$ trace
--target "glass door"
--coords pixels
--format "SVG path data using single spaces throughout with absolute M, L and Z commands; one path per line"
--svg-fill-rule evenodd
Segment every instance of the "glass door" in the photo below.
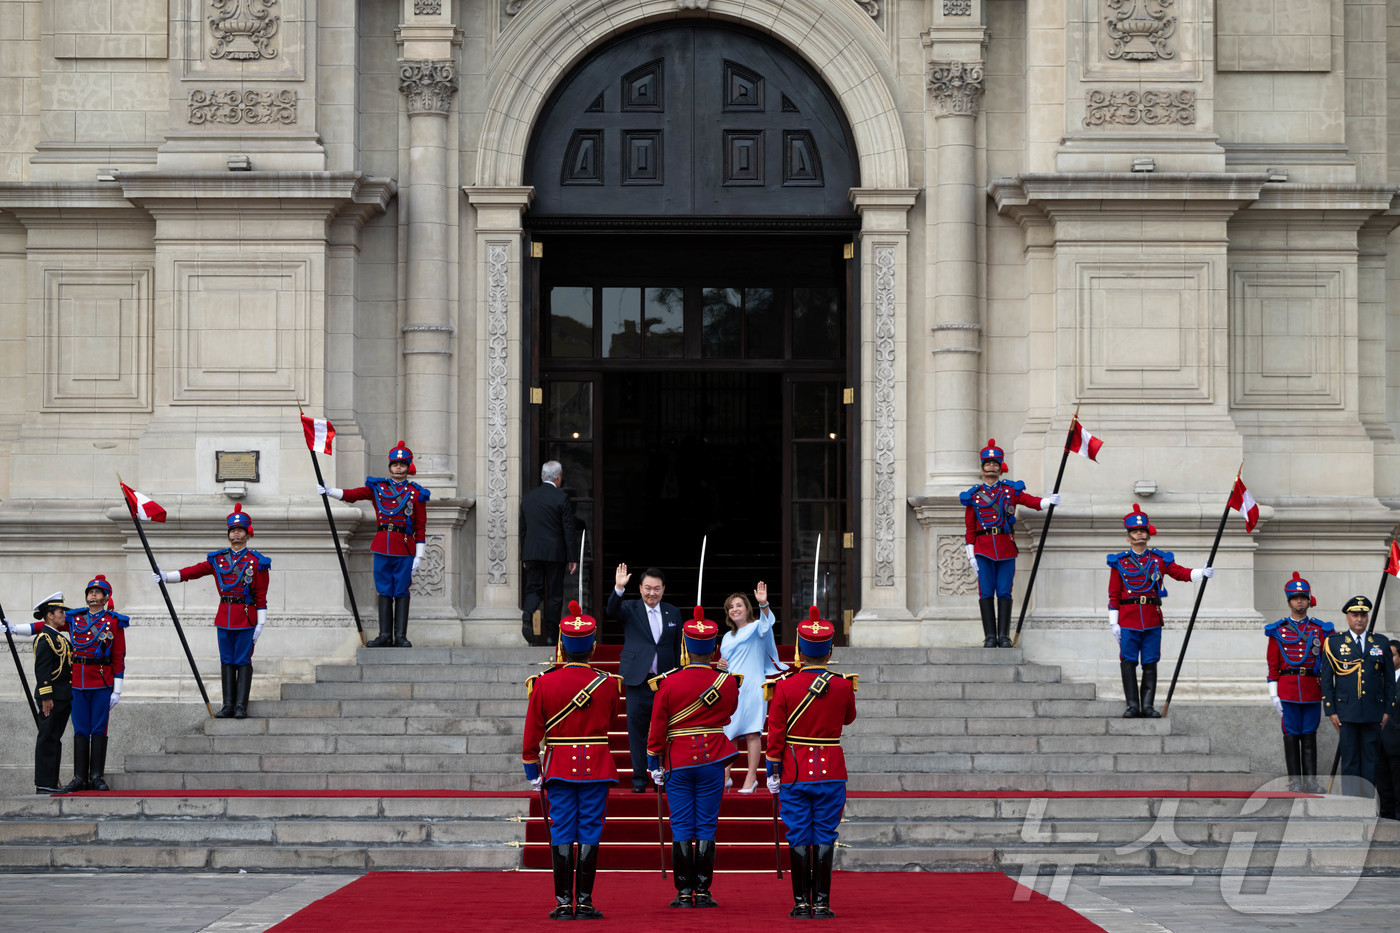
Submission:
M 807 618 L 809 606 L 816 605 L 822 616 L 837 625 L 838 640 L 843 640 L 842 611 L 847 605 L 850 582 L 844 539 L 848 526 L 848 492 L 849 488 L 847 415 L 841 377 L 789 375 L 785 382 L 785 434 L 788 440 L 785 468 L 785 486 L 790 491 L 785 503 L 785 523 L 789 531 L 785 563 L 788 568 L 789 596 L 785 624 L 785 640 L 792 641 L 792 626 Z

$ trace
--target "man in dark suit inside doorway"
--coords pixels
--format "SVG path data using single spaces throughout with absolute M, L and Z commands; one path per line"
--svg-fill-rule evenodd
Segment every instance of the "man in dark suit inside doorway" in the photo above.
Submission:
M 563 582 L 566 575 L 574 573 L 578 564 L 571 559 L 576 542 L 573 507 L 569 494 L 561 488 L 563 472 L 560 462 L 550 460 L 541 466 L 541 485 L 527 492 L 521 500 L 519 530 L 521 541 L 521 556 L 525 577 L 525 601 L 522 617 L 522 633 L 527 643 L 532 645 L 555 644 L 563 608 Z M 538 642 L 534 637 L 533 615 L 543 605 L 541 632 Z
M 640 585 L 640 599 L 623 600 L 624 589 L 632 577 L 625 563 L 617 565 L 614 588 L 608 599 L 606 617 L 622 621 L 624 628 L 624 643 L 620 658 L 619 672 L 625 684 L 629 748 L 632 767 L 632 790 L 638 793 L 645 791 L 647 780 L 646 749 L 654 695 L 647 682 L 650 677 L 678 667 L 680 662 L 681 616 L 675 607 L 662 601 L 665 588 L 664 574 L 658 568 L 649 568 L 643 573 Z

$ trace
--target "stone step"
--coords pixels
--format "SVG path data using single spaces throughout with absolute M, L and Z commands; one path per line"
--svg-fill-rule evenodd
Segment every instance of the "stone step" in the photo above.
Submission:
M 1030 754 L 964 753 L 846 754 L 846 766 L 849 772 L 879 775 L 919 772 L 958 773 L 976 772 L 999 773 L 1088 773 L 1181 772 L 1187 774 L 1199 774 L 1205 772 L 1243 772 L 1249 769 L 1249 757 L 1220 754 L 1165 753 L 1149 755 L 1104 753 L 1091 754 Z
M 512 753 L 487 753 L 470 755 L 452 754 L 339 753 L 329 754 L 189 754 L 129 755 L 126 759 L 127 774 L 159 772 L 296 773 L 379 772 L 388 774 L 457 772 L 474 773 L 495 771 L 504 772 L 512 768 L 520 774 L 519 751 Z
M 354 664 L 363 667 L 405 665 L 421 666 L 443 664 L 461 665 L 482 664 L 543 666 L 553 660 L 553 648 L 495 648 L 479 646 L 453 646 L 449 647 L 378 649 L 358 648 Z M 1024 654 L 1020 648 L 1003 649 L 932 647 L 924 648 L 842 648 L 836 649 L 833 667 L 844 670 L 862 666 L 895 664 L 914 665 L 936 664 L 959 665 L 1017 666 L 1026 664 Z M 599 666 L 615 668 L 616 662 L 602 661 Z
M 513 770 L 471 772 L 461 771 L 412 772 L 370 771 L 342 771 L 317 773 L 306 771 L 139 771 L 128 773 L 108 782 L 114 789 L 124 791 L 157 790 L 180 790 L 209 791 L 236 788 L 242 791 L 305 790 L 354 790 L 359 791 L 428 790 L 517 791 L 528 787 L 516 757 Z
M 1064 772 L 914 772 L 852 774 L 848 782 L 850 790 L 889 792 L 982 792 L 995 791 L 1034 792 L 1044 791 L 1061 792 L 1120 791 L 1141 792 L 1252 792 L 1278 776 L 1270 774 L 1256 774 L 1243 771 L 1194 774 L 1178 771 L 1165 770 L 1154 772 L 1109 773 Z
M 264 755 L 313 754 L 444 754 L 513 753 L 518 757 L 521 744 L 520 737 L 506 734 L 477 736 L 453 735 L 417 735 L 395 734 L 386 735 L 344 734 L 329 729 L 324 735 L 247 735 L 221 736 L 193 735 L 172 737 L 166 741 L 165 751 L 170 754 L 260 754 Z
M 373 870 L 510 870 L 520 866 L 520 850 L 511 846 L 465 844 L 422 847 L 355 845 L 332 846 L 250 845 L 237 846 L 84 844 L 78 845 L 26 846 L 0 845 L 0 869 L 16 871 L 91 870 L 180 870 L 317 872 L 322 871 L 360 872 Z
M 314 735 L 318 734 L 411 735 L 520 735 L 524 717 L 314 717 L 274 718 L 255 717 L 244 720 L 224 719 L 204 719 L 201 726 L 205 735 Z
M 104 795 L 51 797 L 34 795 L 0 798 L 0 819 L 103 819 L 107 818 L 258 819 L 317 818 L 340 819 L 437 819 L 506 821 L 529 814 L 530 797 L 514 787 L 519 796 L 506 797 L 494 796 L 453 797 L 445 796 L 398 797 L 356 796 L 351 797 L 163 796 L 144 797 Z
M 1055 718 L 1014 717 L 909 719 L 861 716 L 845 730 L 844 734 L 907 735 L 1121 735 L 1128 736 L 1173 734 L 1172 719 Z
M 893 736 L 861 733 L 845 735 L 842 745 L 849 762 L 850 756 L 873 754 L 897 755 L 943 753 L 974 754 L 1109 754 L 1210 753 L 1210 740 L 1203 736 L 1150 736 L 974 735 Z

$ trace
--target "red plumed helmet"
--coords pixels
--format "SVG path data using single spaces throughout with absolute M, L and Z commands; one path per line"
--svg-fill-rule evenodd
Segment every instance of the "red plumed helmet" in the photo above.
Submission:
M 1001 473 L 1008 472 L 1008 468 L 1005 464 L 1004 459 L 1004 452 L 997 444 L 994 438 L 991 438 L 980 452 L 979 456 L 980 462 L 984 463 L 990 460 L 999 463 Z
M 1132 512 L 1124 516 L 1123 522 L 1125 529 L 1130 531 L 1139 528 L 1145 528 L 1149 535 L 1155 535 L 1158 531 L 1151 525 L 1147 515 L 1142 511 L 1137 503 L 1134 503 Z
M 416 467 L 413 452 L 406 445 L 405 441 L 401 439 L 389 453 L 388 458 L 388 463 L 401 462 L 408 462 L 408 475 L 416 475 Z

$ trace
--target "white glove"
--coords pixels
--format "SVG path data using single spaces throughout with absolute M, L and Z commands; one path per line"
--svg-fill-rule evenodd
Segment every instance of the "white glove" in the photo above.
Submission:
M 973 544 L 966 544 L 965 549 L 968 561 L 974 571 L 977 571 L 977 565 L 975 557 L 975 548 Z
M 13 635 L 28 636 L 34 633 L 37 623 L 33 624 L 27 623 L 13 623 L 5 618 L 4 623 L 7 630 Z
M 115 707 L 120 700 L 123 684 L 123 678 L 119 676 L 114 679 L 113 689 L 109 699 L 109 710 Z
M 542 774 L 541 775 L 529 781 L 533 790 L 537 791 L 541 789 L 544 782 L 544 778 Z
M 1281 716 L 1283 712 L 1282 700 L 1278 697 L 1278 685 L 1276 681 L 1268 681 L 1268 688 L 1271 701 L 1277 713 Z
M 337 500 L 343 499 L 344 489 L 333 487 L 328 487 L 318 484 L 316 488 L 318 495 L 326 495 Z
M 781 784 L 779 776 L 775 775 L 767 776 L 766 785 L 769 793 L 775 795 L 779 793 Z
M 661 769 L 657 769 L 649 772 L 654 783 L 659 787 L 665 786 L 665 772 Z
M 1059 493 L 1051 493 L 1043 497 L 1043 501 L 1051 506 L 1058 506 L 1061 500 Z
M 1121 646 L 1121 627 L 1119 623 L 1119 610 L 1111 608 L 1108 612 L 1108 616 L 1115 641 Z
M 253 638 L 254 644 L 256 644 L 264 627 L 266 616 L 266 609 L 257 609 L 257 623 L 254 629 Z
M 1214 567 L 1207 566 L 1203 568 L 1196 568 L 1191 571 L 1191 581 L 1194 583 L 1200 582 L 1200 580 L 1204 578 L 1208 579 L 1214 576 Z
M 425 543 L 421 542 L 416 544 L 416 549 L 411 568 L 411 575 L 417 573 L 422 563 L 425 551 Z
M 168 584 L 180 582 L 180 572 L 176 571 L 166 572 L 162 571 L 158 569 L 152 574 L 153 580 L 158 584 L 163 582 Z

